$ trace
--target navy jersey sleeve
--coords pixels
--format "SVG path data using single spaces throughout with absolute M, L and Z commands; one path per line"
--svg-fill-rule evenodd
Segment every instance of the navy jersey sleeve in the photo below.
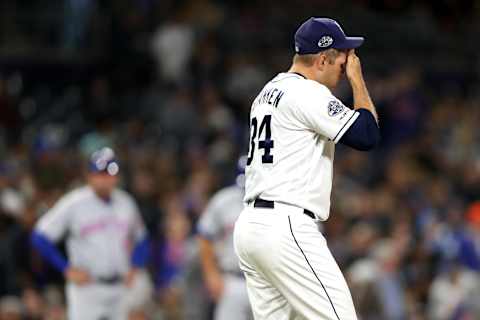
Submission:
M 357 110 L 359 114 L 358 118 L 355 121 L 348 129 L 344 134 L 340 140 L 340 143 L 347 145 L 355 149 L 363 151 L 367 151 L 373 149 L 380 141 L 380 131 L 377 123 L 373 115 L 369 110 L 361 108 Z

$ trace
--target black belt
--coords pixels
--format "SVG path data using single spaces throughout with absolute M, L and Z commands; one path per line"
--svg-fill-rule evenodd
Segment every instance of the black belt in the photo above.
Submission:
M 99 277 L 95 280 L 99 283 L 107 285 L 115 285 L 120 283 L 123 282 L 123 277 L 119 275 L 113 275 L 115 276 L 105 277 Z
M 265 200 L 260 198 L 258 198 L 254 200 L 254 207 L 257 208 L 268 208 L 273 209 L 275 205 L 274 201 Z M 313 219 L 316 219 L 314 213 L 309 210 L 305 209 L 304 208 L 303 213 Z

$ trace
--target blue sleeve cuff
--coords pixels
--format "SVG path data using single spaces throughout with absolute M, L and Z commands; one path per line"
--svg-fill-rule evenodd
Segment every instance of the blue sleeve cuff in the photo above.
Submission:
M 68 266 L 67 260 L 58 249 L 53 242 L 46 237 L 46 236 L 41 233 L 34 231 L 31 236 L 31 243 L 35 249 L 36 248 L 43 258 L 47 260 L 54 268 L 63 273 Z
M 144 239 L 136 243 L 136 244 L 132 253 L 131 262 L 134 267 L 141 268 L 145 267 L 149 259 L 150 243 L 149 239 L 146 236 Z
M 355 149 L 363 151 L 367 151 L 373 149 L 380 141 L 380 130 L 376 121 L 373 115 L 369 110 L 361 108 L 357 110 L 359 112 L 359 116 L 355 121 L 345 133 L 340 140 L 340 143 L 347 145 Z

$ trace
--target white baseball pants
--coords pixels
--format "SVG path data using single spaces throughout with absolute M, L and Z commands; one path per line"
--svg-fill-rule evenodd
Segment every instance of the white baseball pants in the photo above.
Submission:
M 124 297 L 127 292 L 126 287 L 122 284 L 112 285 L 108 285 L 96 283 L 80 286 L 68 282 L 66 289 L 68 316 L 68 320 L 127 320 L 128 316 L 128 309 L 124 301 Z
M 255 320 L 304 320 L 357 320 L 351 295 L 342 273 L 327 246 L 326 240 L 319 231 L 316 221 L 304 214 L 301 208 L 275 202 L 275 208 L 254 208 L 250 206 L 245 207 L 235 225 L 234 240 L 235 249 L 240 261 L 240 266 L 246 277 L 248 294 Z

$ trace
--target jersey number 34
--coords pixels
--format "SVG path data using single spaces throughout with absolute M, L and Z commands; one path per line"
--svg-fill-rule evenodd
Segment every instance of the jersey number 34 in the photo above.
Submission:
M 256 117 L 253 117 L 251 123 L 250 152 L 247 161 L 247 165 L 250 165 L 253 160 L 254 155 L 256 147 L 255 141 L 258 137 L 258 149 L 264 149 L 264 152 L 262 156 L 262 163 L 273 163 L 273 155 L 271 154 L 271 150 L 274 146 L 274 142 L 271 138 L 271 115 L 265 115 L 262 121 L 258 131 L 258 121 Z M 262 135 L 265 130 L 265 136 L 264 140 L 260 140 L 260 136 Z

